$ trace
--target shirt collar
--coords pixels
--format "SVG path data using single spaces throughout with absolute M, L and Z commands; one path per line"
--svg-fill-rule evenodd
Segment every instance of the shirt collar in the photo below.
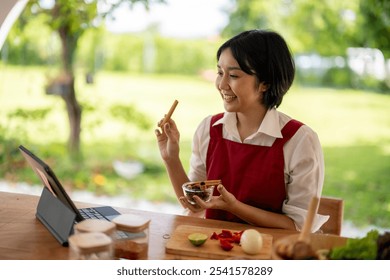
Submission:
M 229 112 L 225 112 L 222 118 L 215 122 L 213 126 L 220 124 L 222 124 L 224 125 L 226 130 L 230 132 L 234 130 L 236 130 L 237 124 L 236 113 Z
M 276 109 L 274 108 L 269 110 L 268 110 L 257 132 L 257 133 L 261 133 L 277 138 L 282 138 L 281 129 L 279 119 L 279 115 Z M 237 130 L 237 121 L 235 112 L 225 112 L 222 118 L 215 122 L 213 126 L 220 124 L 223 124 L 228 132 L 233 133 Z
M 276 109 L 272 108 L 272 109 L 268 110 L 259 128 L 258 132 L 266 134 L 276 138 L 282 138 L 281 128 L 279 119 L 279 115 Z

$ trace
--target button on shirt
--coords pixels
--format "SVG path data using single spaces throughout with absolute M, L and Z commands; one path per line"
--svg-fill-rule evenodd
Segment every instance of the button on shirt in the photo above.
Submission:
M 324 179 L 324 161 L 321 146 L 317 134 L 309 127 L 304 124 L 284 146 L 283 150 L 285 163 L 284 170 L 284 177 L 287 196 L 282 207 L 282 211 L 293 220 L 298 231 L 302 228 L 310 201 L 313 196 L 321 196 Z M 284 126 L 291 118 L 285 114 L 280 112 L 275 109 L 271 109 L 266 114 L 257 132 L 251 135 L 242 141 L 238 133 L 236 113 L 225 112 L 223 117 L 213 125 L 223 124 L 223 138 L 240 143 L 263 146 L 272 146 L 273 142 L 278 138 L 282 138 L 281 130 Z M 204 180 L 207 178 L 206 173 L 206 161 L 207 151 L 210 139 L 210 126 L 211 116 L 209 116 L 201 122 L 196 131 L 193 138 L 193 142 L 192 153 L 190 161 L 189 180 L 194 181 Z M 330 217 L 317 214 L 313 225 L 312 232 L 317 231 Z

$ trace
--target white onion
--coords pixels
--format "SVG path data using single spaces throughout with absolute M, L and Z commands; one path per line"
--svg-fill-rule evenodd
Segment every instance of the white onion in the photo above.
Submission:
M 256 254 L 260 253 L 261 250 L 263 246 L 263 240 L 261 234 L 257 231 L 253 229 L 248 229 L 243 232 L 241 236 L 240 243 L 241 247 L 245 253 L 253 255 Z

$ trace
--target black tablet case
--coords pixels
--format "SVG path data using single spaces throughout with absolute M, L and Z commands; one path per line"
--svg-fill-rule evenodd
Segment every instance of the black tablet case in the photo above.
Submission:
M 68 238 L 73 232 L 73 226 L 75 222 L 76 214 L 72 211 L 50 192 L 51 191 L 44 186 L 37 208 L 36 216 L 40 221 L 60 243 L 63 246 L 68 246 Z

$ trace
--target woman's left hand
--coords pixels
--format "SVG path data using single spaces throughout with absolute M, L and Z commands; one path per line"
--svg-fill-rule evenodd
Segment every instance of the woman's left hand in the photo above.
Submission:
M 196 202 L 197 204 L 196 205 L 192 205 L 183 197 L 180 198 L 180 201 L 185 208 L 187 208 L 193 212 L 197 212 L 202 211 L 205 209 L 215 209 L 228 210 L 237 200 L 234 195 L 227 191 L 225 187 L 221 184 L 219 185 L 218 185 L 217 189 L 220 194 L 219 196 L 213 196 L 209 202 L 205 202 L 197 196 L 193 196 L 193 198 Z

